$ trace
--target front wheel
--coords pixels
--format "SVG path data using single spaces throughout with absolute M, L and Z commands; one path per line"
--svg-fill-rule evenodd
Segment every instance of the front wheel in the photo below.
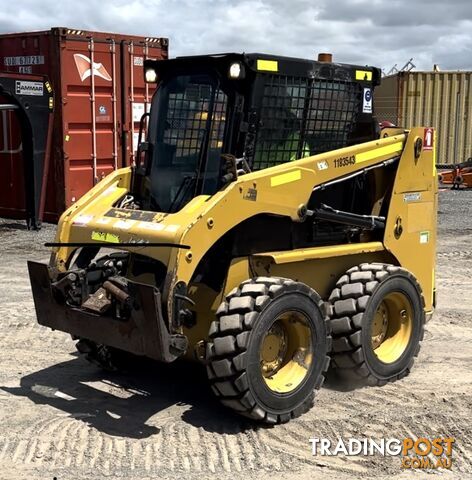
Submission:
M 329 362 L 329 353 L 331 346 L 331 338 L 324 304 L 316 292 L 304 284 L 286 279 L 270 277 L 260 277 L 244 282 L 230 293 L 217 311 L 217 318 L 210 327 L 210 340 L 207 346 L 207 370 L 212 389 L 223 404 L 250 418 L 268 423 L 283 423 L 306 412 L 313 404 L 314 390 L 321 387 Z

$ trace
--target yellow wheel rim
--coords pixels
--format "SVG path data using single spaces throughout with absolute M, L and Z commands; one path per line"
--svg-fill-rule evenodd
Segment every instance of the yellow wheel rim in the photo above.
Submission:
M 261 372 L 265 382 L 269 389 L 277 393 L 288 393 L 296 389 L 308 375 L 313 359 L 313 347 L 311 337 L 311 333 L 306 316 L 300 312 L 294 311 L 287 311 L 277 317 L 265 335 L 261 343 L 260 354 L 260 362 Z
M 413 321 L 413 311 L 410 300 L 403 293 L 397 292 L 392 292 L 385 297 L 379 305 L 373 319 L 371 330 L 371 342 L 372 348 L 378 359 L 384 363 L 392 363 L 399 359 L 406 349 L 411 338 Z

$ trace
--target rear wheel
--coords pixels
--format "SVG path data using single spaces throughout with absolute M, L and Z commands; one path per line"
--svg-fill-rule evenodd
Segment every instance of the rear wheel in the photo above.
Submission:
M 328 321 L 322 301 L 317 293 L 304 284 L 281 278 L 258 277 L 244 282 L 227 296 L 217 312 L 217 319 L 212 323 L 209 334 L 210 340 L 207 346 L 207 370 L 213 391 L 225 405 L 248 417 L 268 423 L 282 423 L 300 415 L 312 407 L 315 389 L 321 388 L 329 362 L 328 354 L 331 346 Z
M 332 306 L 331 326 L 333 333 L 332 367 L 341 377 L 373 385 L 382 385 L 408 375 L 420 348 L 420 343 L 423 338 L 425 321 L 424 302 L 420 287 L 413 275 L 406 270 L 397 266 L 373 263 L 350 268 L 338 281 L 329 299 Z

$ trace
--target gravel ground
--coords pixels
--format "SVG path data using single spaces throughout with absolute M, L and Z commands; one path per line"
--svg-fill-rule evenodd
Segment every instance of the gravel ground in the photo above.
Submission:
M 41 245 L 53 237 L 55 226 L 47 225 L 39 232 L 26 232 L 21 223 L 0 219 L 0 346 L 0 479 L 51 479 L 125 478 L 130 479 L 163 478 L 182 479 L 191 478 L 248 479 L 283 479 L 423 478 L 427 472 L 402 471 L 399 458 L 374 456 L 342 457 L 313 457 L 308 439 L 312 437 L 326 437 L 332 440 L 342 437 L 402 438 L 406 436 L 451 436 L 456 438 L 452 471 L 432 471 L 448 478 L 467 478 L 472 472 L 471 406 L 472 402 L 472 327 L 470 320 L 472 309 L 472 191 L 441 191 L 440 196 L 439 236 L 437 276 L 438 308 L 427 328 L 420 356 L 410 377 L 382 388 L 361 388 L 345 392 L 337 385 L 329 384 L 321 390 L 314 409 L 304 416 L 285 425 L 269 428 L 258 428 L 222 408 L 206 387 L 204 372 L 200 366 L 186 364 L 160 365 L 144 362 L 133 375 L 106 375 L 78 356 L 68 335 L 37 326 L 26 269 L 26 259 L 47 261 L 49 252 Z

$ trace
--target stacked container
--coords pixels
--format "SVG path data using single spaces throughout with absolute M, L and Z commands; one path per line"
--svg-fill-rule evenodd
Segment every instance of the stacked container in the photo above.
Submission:
M 168 57 L 168 40 L 164 38 L 154 38 L 74 30 L 63 28 L 54 28 L 47 31 L 0 35 L 0 72 L 47 75 L 53 87 L 55 105 L 52 141 L 50 152 L 44 220 L 55 221 L 61 213 L 78 199 L 102 178 L 113 170 L 133 163 L 136 149 L 140 118 L 143 113 L 148 111 L 154 87 L 144 81 L 143 63 L 145 59 L 163 59 Z M 0 215 L 21 218 L 24 214 L 24 168 L 21 145 L 22 141 L 14 111 L 0 111 Z
M 437 135 L 438 151 L 437 162 L 441 164 L 454 164 L 461 163 L 472 157 L 472 72 L 462 71 L 439 71 L 419 72 L 401 72 L 395 75 L 382 78 L 381 85 L 376 89 L 374 102 L 376 116 L 379 121 L 388 120 L 399 126 L 408 128 L 421 125 L 437 128 Z

